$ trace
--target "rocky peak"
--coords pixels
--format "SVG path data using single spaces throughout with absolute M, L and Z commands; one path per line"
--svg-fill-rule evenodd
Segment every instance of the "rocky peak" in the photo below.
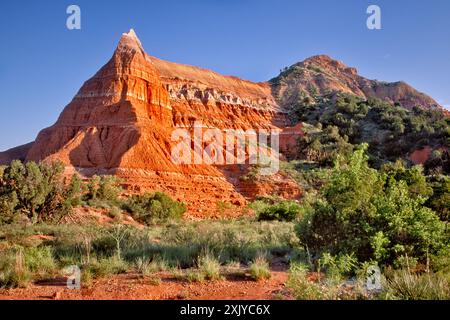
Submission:
M 134 30 L 135 29 L 129 29 L 131 30 L 127 33 L 123 33 L 118 44 L 116 52 L 117 51 L 124 50 L 129 51 L 127 50 L 132 50 L 136 52 L 138 52 L 145 56 L 145 52 L 141 43 Z
M 356 68 L 349 67 L 345 64 L 326 55 L 317 55 L 295 64 L 282 73 L 278 77 L 271 80 L 273 91 L 279 105 L 289 109 L 303 96 L 308 96 L 313 99 L 334 92 L 340 92 L 357 96 L 364 98 L 373 97 L 379 98 L 390 103 L 398 103 L 407 108 L 411 108 L 415 106 L 421 106 L 427 108 L 440 107 L 437 102 L 430 97 L 418 91 L 403 81 L 390 83 L 373 80 L 368 79 L 359 75 Z
M 335 72 L 341 72 L 353 75 L 357 75 L 357 69 L 348 66 L 342 62 L 334 59 L 327 55 L 317 55 L 309 58 L 297 64 L 303 66 L 314 66 L 322 68 L 326 71 Z

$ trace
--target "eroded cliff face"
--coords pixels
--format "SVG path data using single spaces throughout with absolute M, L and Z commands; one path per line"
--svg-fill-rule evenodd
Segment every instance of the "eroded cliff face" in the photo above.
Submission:
M 167 192 L 179 200 L 187 202 L 191 216 L 205 216 L 216 210 L 216 202 L 228 201 L 240 207 L 259 191 L 258 186 L 240 188 L 241 181 L 239 177 L 246 172 L 248 166 L 237 165 L 175 164 L 171 158 L 171 151 L 175 143 L 171 138 L 173 131 L 179 128 L 193 130 L 194 124 L 200 124 L 205 128 L 216 128 L 223 131 L 234 129 L 244 130 L 251 129 L 282 130 L 278 127 L 286 122 L 285 116 L 279 109 L 271 94 L 271 89 L 267 83 L 259 84 L 220 75 L 208 70 L 163 61 L 147 55 L 135 33 L 131 30 L 122 36 L 111 60 L 83 85 L 72 101 L 64 110 L 55 124 L 40 133 L 26 155 L 26 160 L 41 161 L 62 160 L 66 165 L 68 174 L 76 172 L 86 176 L 97 174 L 114 174 L 120 176 L 130 192 L 141 192 L 145 190 L 158 190 Z M 283 179 L 292 184 L 289 179 L 279 178 L 273 192 L 283 192 Z

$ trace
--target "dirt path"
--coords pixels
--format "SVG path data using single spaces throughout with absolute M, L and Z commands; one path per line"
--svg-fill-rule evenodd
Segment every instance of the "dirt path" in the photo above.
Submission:
M 229 277 L 222 280 L 191 283 L 175 279 L 168 273 L 162 273 L 156 274 L 162 281 L 156 284 L 149 278 L 143 278 L 133 274 L 124 274 L 98 280 L 93 283 L 90 288 L 83 288 L 79 290 L 69 290 L 64 285 L 64 281 L 42 284 L 31 284 L 26 288 L 12 289 L 8 290 L 4 289 L 0 290 L 0 300 L 11 299 L 29 299 L 78 300 L 82 299 L 93 300 L 132 300 L 136 299 L 151 300 L 169 300 L 178 299 L 201 300 L 238 300 L 252 299 L 259 300 L 282 299 L 292 299 L 291 295 L 284 285 L 288 277 L 285 271 L 273 271 L 270 280 L 254 281 L 248 278 L 234 279 Z

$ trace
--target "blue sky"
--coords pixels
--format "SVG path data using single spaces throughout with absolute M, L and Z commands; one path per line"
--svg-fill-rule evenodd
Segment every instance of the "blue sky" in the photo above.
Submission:
M 404 80 L 445 105 L 450 105 L 450 0 L 418 0 L 348 0 L 344 1 L 324 0 L 305 1 L 299 0 L 157 0 L 132 0 L 124 1 L 88 0 L 44 0 L 40 1 L 0 1 L 0 33 L 1 37 L 0 64 L 0 113 L 2 117 L 0 129 L 0 151 L 34 140 L 40 130 L 54 123 L 62 110 L 71 100 L 84 81 L 93 75 L 111 56 L 122 33 L 134 27 L 148 53 L 166 60 L 201 66 L 225 74 L 230 74 L 254 81 L 264 81 L 276 76 L 281 68 L 316 54 L 327 54 L 357 68 L 361 75 L 374 79 L 390 81 Z M 366 26 L 366 9 L 371 4 L 380 5 L 382 12 L 382 30 L 368 30 Z M 72 3 L 81 7 L 82 29 L 69 31 L 66 27 L 66 9 Z

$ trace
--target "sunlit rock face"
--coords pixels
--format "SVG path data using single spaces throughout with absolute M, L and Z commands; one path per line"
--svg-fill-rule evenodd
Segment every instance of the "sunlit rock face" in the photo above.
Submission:
M 287 121 L 284 113 L 280 111 L 272 95 L 270 86 L 266 83 L 254 83 L 234 77 L 227 77 L 208 70 L 164 61 L 147 55 L 135 33 L 133 29 L 122 36 L 110 61 L 82 86 L 71 102 L 63 111 L 54 125 L 41 131 L 33 144 L 15 151 L 15 155 L 20 151 L 23 159 L 37 161 L 64 161 L 68 175 L 75 172 L 85 176 L 96 174 L 115 174 L 121 177 L 129 192 L 140 192 L 144 190 L 158 190 L 167 192 L 177 199 L 188 203 L 189 211 L 192 216 L 207 216 L 216 212 L 216 202 L 229 200 L 239 208 L 246 204 L 247 200 L 261 192 L 286 194 L 287 186 L 296 188 L 288 178 L 278 175 L 274 186 L 259 187 L 257 183 L 242 183 L 240 177 L 247 172 L 248 165 L 237 165 L 175 164 L 171 158 L 171 151 L 175 143 L 171 137 L 174 130 L 182 128 L 191 130 L 194 123 L 201 123 L 204 128 L 217 128 L 225 132 L 231 129 L 240 130 L 259 129 L 280 131 Z M 300 189 L 292 193 L 297 198 L 300 194 Z

